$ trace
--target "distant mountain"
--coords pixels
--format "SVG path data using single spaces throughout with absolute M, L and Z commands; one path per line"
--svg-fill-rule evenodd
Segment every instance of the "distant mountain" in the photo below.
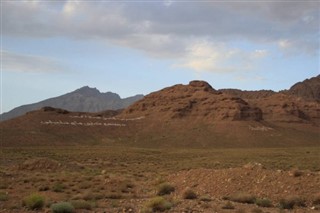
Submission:
M 47 106 L 64 109 L 69 111 L 84 112 L 98 112 L 108 110 L 114 110 L 126 108 L 128 106 L 144 97 L 143 95 L 138 95 L 122 99 L 120 97 L 118 94 L 110 92 L 102 93 L 95 88 L 91 88 L 87 86 L 85 86 L 70 93 L 60 96 L 44 100 L 37 103 L 25 105 L 15 108 L 9 112 L 1 114 L 1 120 L 7 120 L 16 117 L 20 116 L 30 111 L 41 109 L 43 107 Z

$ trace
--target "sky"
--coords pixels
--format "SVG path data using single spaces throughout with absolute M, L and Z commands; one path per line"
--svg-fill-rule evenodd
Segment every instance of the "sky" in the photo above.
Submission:
M 67 93 L 84 86 L 94 87 L 103 92 L 111 91 L 117 93 L 123 98 L 139 94 L 147 94 L 175 84 L 187 84 L 192 80 L 206 80 L 214 89 L 233 88 L 248 90 L 270 89 L 276 91 L 290 88 L 295 83 L 319 74 L 320 2 L 304 0 L 299 1 L 277 0 L 190 1 L 151 0 L 135 1 L 52 0 L 44 1 L 1 0 L 1 113 L 6 112 L 18 106 L 32 103 Z

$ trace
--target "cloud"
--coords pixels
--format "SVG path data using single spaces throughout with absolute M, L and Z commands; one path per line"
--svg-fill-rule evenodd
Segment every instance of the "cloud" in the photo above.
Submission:
M 54 59 L 46 57 L 31 55 L 25 55 L 17 53 L 6 51 L 1 51 L 2 59 L 2 68 L 4 71 L 19 72 L 40 73 L 50 73 L 55 72 L 66 71 L 66 68 L 58 61 Z
M 205 40 L 201 40 L 199 41 L 195 41 L 186 48 L 185 55 L 181 58 L 177 64 L 173 65 L 173 67 L 183 67 L 188 68 L 194 70 L 198 72 L 210 72 L 223 73 L 228 72 L 243 71 L 252 69 L 259 59 L 261 59 L 267 56 L 267 50 L 256 50 L 252 52 L 230 47 L 223 43 L 215 43 L 211 41 Z
M 278 41 L 277 45 L 280 50 L 287 56 L 290 56 L 300 54 L 310 54 L 314 55 L 319 54 L 320 46 L 319 47 L 320 42 L 318 41 L 310 41 L 294 40 L 286 39 L 282 39 Z
M 142 51 L 149 56 L 160 58 L 176 59 L 185 62 L 178 64 L 198 70 L 223 70 L 228 71 L 233 69 L 228 60 L 241 60 L 240 51 L 245 52 L 245 57 L 250 59 L 255 58 L 264 58 L 268 53 L 259 50 L 249 53 L 241 47 L 219 47 L 219 44 L 225 44 L 231 41 L 243 41 L 251 44 L 264 45 L 269 44 L 276 45 L 279 51 L 286 53 L 314 55 L 319 53 L 319 11 L 320 3 L 313 1 L 280 1 L 258 1 L 206 2 L 186 1 L 182 2 L 169 0 L 148 2 L 112 1 L 70 1 L 33 1 L 33 3 L 21 1 L 3 1 L 3 36 L 29 37 L 33 38 L 44 37 L 65 37 L 70 39 L 93 40 L 110 43 Z M 200 40 L 209 41 L 211 46 L 205 49 L 204 44 L 199 43 Z M 193 54 L 202 54 L 201 50 L 206 51 L 211 55 L 206 57 Z

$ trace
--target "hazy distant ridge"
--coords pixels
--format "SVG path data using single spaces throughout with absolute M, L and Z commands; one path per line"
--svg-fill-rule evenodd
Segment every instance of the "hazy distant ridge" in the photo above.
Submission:
M 1 120 L 7 120 L 15 117 L 20 116 L 30 111 L 36 110 L 41 108 L 47 106 L 64 109 L 69 111 L 90 112 L 98 112 L 106 110 L 113 110 L 125 108 L 133 103 L 138 100 L 144 97 L 143 95 L 138 95 L 122 99 L 120 97 L 118 94 L 110 92 L 102 93 L 95 88 L 91 88 L 86 86 L 72 92 L 56 97 L 44 100 L 37 103 L 20 106 L 8 112 L 1 115 Z

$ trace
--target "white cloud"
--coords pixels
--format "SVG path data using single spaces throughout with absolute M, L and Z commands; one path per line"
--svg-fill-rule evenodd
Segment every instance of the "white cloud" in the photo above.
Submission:
M 292 47 L 292 43 L 288 40 L 287 39 L 285 40 L 281 40 L 278 42 L 278 46 L 282 49 L 286 49 Z
M 46 73 L 57 72 L 66 71 L 66 69 L 62 64 L 62 63 L 52 58 L 45 57 L 41 56 L 29 55 L 25 55 L 17 53 L 6 51 L 1 51 L 2 59 L 2 67 L 4 71 L 17 72 L 41 73 Z
M 198 72 L 219 72 L 217 73 L 231 72 L 249 70 L 253 68 L 257 62 L 258 59 L 261 59 L 267 55 L 267 50 L 256 50 L 252 52 L 242 50 L 235 48 L 229 47 L 223 43 L 216 43 L 205 40 L 195 41 L 189 45 L 186 50 L 184 55 L 179 62 L 172 67 L 181 67 L 188 68 L 194 70 Z
M 173 3 L 173 1 L 171 0 L 164 0 L 164 5 L 167 7 L 171 6 Z
M 263 49 L 257 49 L 259 50 L 255 50 L 251 55 L 252 58 L 254 59 L 258 59 L 266 57 L 268 55 L 268 51 Z

